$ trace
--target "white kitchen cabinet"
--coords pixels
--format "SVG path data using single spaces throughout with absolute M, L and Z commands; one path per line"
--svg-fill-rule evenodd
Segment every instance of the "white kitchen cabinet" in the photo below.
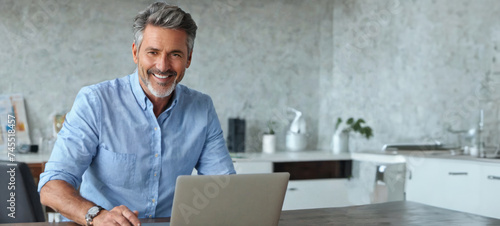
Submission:
M 306 161 L 284 161 L 248 160 L 246 159 L 233 161 L 235 169 L 238 174 L 284 172 L 288 172 L 291 174 L 283 206 L 283 210 L 303 209 L 333 207 L 338 207 L 352 205 L 348 200 L 349 199 L 346 176 L 351 172 L 351 164 L 350 160 Z
M 408 161 L 407 166 L 408 170 L 406 188 L 406 199 L 408 200 L 448 209 L 472 213 L 478 213 L 481 205 L 479 183 L 480 183 L 481 167 L 476 161 L 465 161 L 434 158 L 423 158 L 418 161 Z
M 348 199 L 348 190 L 346 186 L 347 179 L 320 179 L 316 180 L 304 180 L 290 181 L 287 190 L 282 210 L 308 209 L 315 208 L 338 207 L 347 206 L 351 205 Z
M 347 206 L 350 205 L 347 184 L 347 177 L 351 175 L 352 161 L 348 160 L 341 160 L 337 161 L 305 161 L 283 162 L 273 163 L 274 172 L 290 172 L 290 179 L 284 201 L 282 210 L 306 209 Z
M 500 219 L 500 172 L 500 164 L 482 164 L 482 171 L 480 177 L 480 188 L 481 203 L 478 214 L 490 217 L 498 218 Z

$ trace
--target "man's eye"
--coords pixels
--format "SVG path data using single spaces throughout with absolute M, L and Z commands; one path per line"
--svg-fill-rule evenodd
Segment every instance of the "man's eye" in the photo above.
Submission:
M 179 54 L 173 53 L 175 54 L 171 54 L 175 57 L 181 57 L 181 55 Z
M 155 55 L 158 53 L 156 52 L 148 52 L 148 54 Z

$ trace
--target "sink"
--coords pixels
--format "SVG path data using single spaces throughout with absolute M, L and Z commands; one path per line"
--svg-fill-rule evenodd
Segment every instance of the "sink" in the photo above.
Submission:
M 461 148 L 457 147 L 446 146 L 441 144 L 385 144 L 382 149 L 383 151 L 395 154 L 406 154 L 411 155 L 420 154 L 438 156 L 448 156 L 452 155 L 454 156 L 463 154 L 463 150 Z
M 440 144 L 385 144 L 382 149 L 383 152 L 394 154 L 418 155 L 445 156 L 459 156 L 464 155 L 464 150 L 458 147 L 447 146 Z M 470 157 L 481 159 L 500 159 L 500 153 L 496 147 L 485 147 L 486 157 Z M 465 154 L 466 157 L 471 155 Z
M 487 159 L 500 159 L 500 156 L 492 156 L 490 157 L 484 157 Z
M 482 158 L 491 159 L 500 159 L 500 155 L 497 154 L 496 156 L 495 153 L 486 153 L 486 156 Z
M 385 144 L 382 149 L 384 151 L 445 151 L 456 150 L 460 148 L 447 146 L 440 144 Z
M 480 157 L 478 158 L 493 159 L 500 159 L 499 147 L 497 146 L 485 146 L 484 149 L 484 157 Z

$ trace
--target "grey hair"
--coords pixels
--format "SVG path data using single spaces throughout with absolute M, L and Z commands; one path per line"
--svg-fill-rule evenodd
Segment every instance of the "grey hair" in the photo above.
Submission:
M 137 54 L 139 50 L 142 43 L 143 33 L 147 25 L 151 25 L 169 29 L 177 29 L 185 31 L 187 35 L 187 40 L 188 54 L 193 50 L 195 37 L 196 37 L 197 26 L 195 22 L 189 13 L 187 13 L 177 6 L 171 5 L 164 2 L 155 2 L 139 13 L 135 18 L 133 26 L 134 36 L 134 42 L 137 47 Z

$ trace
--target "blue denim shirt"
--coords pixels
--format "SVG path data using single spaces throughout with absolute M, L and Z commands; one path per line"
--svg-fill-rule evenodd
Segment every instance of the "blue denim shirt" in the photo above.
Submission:
M 170 217 L 176 180 L 178 175 L 190 175 L 195 167 L 199 174 L 235 174 L 234 168 L 226 146 L 219 120 L 210 97 L 179 84 L 177 85 L 171 106 L 156 118 L 153 112 L 153 106 L 140 86 L 137 71 L 135 73 L 125 77 L 82 88 L 78 94 L 71 110 L 67 115 L 63 127 L 59 133 L 51 156 L 45 167 L 45 172 L 41 174 L 38 191 L 50 180 L 63 180 L 80 189 L 80 194 L 85 198 L 109 210 L 116 206 L 124 205 L 133 210 L 139 210 L 139 218 Z

